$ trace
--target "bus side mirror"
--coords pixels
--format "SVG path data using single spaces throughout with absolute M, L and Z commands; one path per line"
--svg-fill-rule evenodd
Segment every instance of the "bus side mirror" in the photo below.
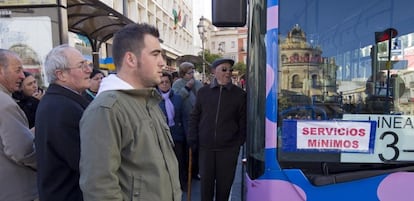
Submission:
M 212 24 L 217 27 L 240 27 L 245 26 L 246 22 L 247 0 L 212 0 Z

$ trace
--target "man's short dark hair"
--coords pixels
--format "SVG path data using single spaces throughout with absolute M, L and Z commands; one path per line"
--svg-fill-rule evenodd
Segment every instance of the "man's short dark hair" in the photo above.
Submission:
M 133 52 L 137 57 L 141 54 L 141 50 L 143 49 L 145 44 L 144 41 L 144 37 L 147 33 L 157 38 L 160 37 L 158 29 L 151 25 L 144 23 L 132 23 L 127 25 L 117 32 L 114 36 L 112 48 L 113 58 L 114 64 L 117 70 L 121 67 L 123 58 L 126 52 Z

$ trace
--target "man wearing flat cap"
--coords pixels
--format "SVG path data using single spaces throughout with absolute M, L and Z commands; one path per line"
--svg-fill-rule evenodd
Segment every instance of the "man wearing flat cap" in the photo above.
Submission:
M 188 142 L 191 147 L 197 147 L 199 150 L 199 171 L 201 178 L 201 201 L 211 201 L 215 199 L 217 201 L 226 201 L 228 200 L 236 169 L 240 146 L 244 144 L 246 136 L 246 92 L 231 82 L 234 60 L 230 59 L 221 58 L 214 61 L 211 66 L 213 72 L 215 76 L 211 84 L 203 87 L 198 91 L 194 108 L 190 116 Z

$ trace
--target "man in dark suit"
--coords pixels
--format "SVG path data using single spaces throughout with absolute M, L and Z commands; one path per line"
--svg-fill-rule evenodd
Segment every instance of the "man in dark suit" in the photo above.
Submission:
M 50 84 L 38 107 L 36 116 L 35 129 L 36 137 L 35 144 L 38 152 L 37 156 L 38 172 L 38 188 L 40 201 L 82 201 L 83 197 L 79 185 L 80 134 L 79 129 L 79 122 L 83 113 L 89 102 L 80 94 L 90 86 L 89 77 L 92 69 L 85 60 L 80 52 L 76 49 L 67 45 L 60 45 L 51 50 L 47 56 L 45 62 L 45 68 L 48 80 Z

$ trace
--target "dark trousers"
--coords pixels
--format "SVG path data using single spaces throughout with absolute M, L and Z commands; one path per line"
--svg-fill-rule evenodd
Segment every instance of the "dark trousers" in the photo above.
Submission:
M 174 149 L 175 155 L 176 155 L 179 167 L 179 178 L 181 186 L 181 189 L 184 190 L 187 188 L 187 164 L 187 151 L 188 153 L 186 146 L 187 148 L 185 141 L 175 141 L 174 144 L 175 144 Z
M 239 154 L 239 148 L 231 150 L 221 151 L 214 151 L 208 150 L 201 148 L 199 151 L 199 171 L 201 178 L 201 201 L 213 201 L 214 194 L 215 192 L 215 201 L 228 201 L 235 174 L 236 167 Z

